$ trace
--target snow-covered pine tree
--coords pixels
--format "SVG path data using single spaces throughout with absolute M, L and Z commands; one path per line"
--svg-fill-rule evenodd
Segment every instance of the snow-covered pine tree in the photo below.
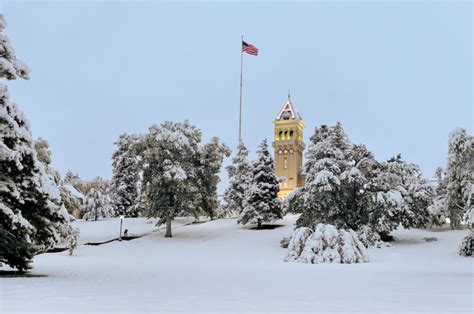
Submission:
M 418 166 L 405 163 L 399 156 L 389 161 L 381 163 L 375 160 L 373 156 L 364 145 L 351 145 L 341 125 L 337 123 L 335 127 L 322 126 L 316 129 L 307 151 L 305 168 L 306 178 L 304 186 L 292 193 L 288 199 L 287 207 L 290 212 L 301 213 L 296 226 L 311 227 L 319 223 L 333 224 L 338 228 L 350 229 L 357 231 L 364 227 L 363 233 L 368 237 L 375 238 L 374 232 L 385 237 L 401 223 L 406 227 L 420 227 L 425 225 L 430 215 L 427 209 L 433 195 L 433 187 L 422 176 Z
M 269 222 L 282 218 L 282 211 L 281 202 L 278 197 L 279 187 L 279 180 L 275 175 L 273 158 L 272 158 L 268 149 L 268 145 L 266 139 L 259 145 L 258 158 L 252 165 L 252 184 L 249 189 L 249 194 L 245 201 L 244 208 L 237 222 L 244 225 L 249 224 L 257 224 L 257 228 L 261 229 L 262 223 Z
M 350 143 L 339 122 L 335 127 L 329 127 L 323 124 L 320 128 L 316 128 L 306 154 L 306 162 L 304 168 L 306 174 L 306 178 L 304 186 L 299 195 L 295 195 L 292 199 L 299 206 L 289 205 L 296 212 L 300 212 L 301 215 L 297 222 L 297 226 L 302 226 L 311 227 L 320 222 L 332 223 L 338 226 L 350 227 L 337 222 L 344 218 L 342 213 L 346 211 L 346 204 L 341 193 L 341 176 L 346 170 L 350 169 L 349 158 L 349 153 Z
M 402 160 L 399 154 L 386 162 L 382 163 L 383 169 L 379 177 L 384 181 L 384 188 L 389 187 L 384 192 L 389 195 L 393 202 L 388 201 L 385 205 L 385 212 L 382 211 L 380 219 L 386 221 L 393 221 L 394 226 L 401 224 L 406 228 L 413 227 L 425 227 L 431 219 L 430 212 L 428 208 L 432 201 L 435 191 L 433 186 L 422 176 L 421 169 L 417 165 L 408 163 Z M 391 231 L 395 228 L 390 228 L 387 232 Z
M 4 263 L 21 271 L 27 271 L 30 267 L 31 260 L 34 254 L 51 248 L 59 239 L 59 231 L 66 223 L 67 218 L 61 208 L 57 206 L 54 200 L 59 198 L 59 191 L 53 180 L 47 175 L 44 165 L 39 161 L 34 145 L 29 124 L 26 118 L 16 105 L 10 101 L 6 85 L 0 84 L 0 263 Z M 3 34 L 6 24 L 3 14 L 0 14 L 0 77 L 12 80 L 18 78 L 29 79 L 29 70 L 22 62 L 17 59 L 7 36 Z
M 146 193 L 149 209 L 147 213 L 148 217 L 159 217 L 161 222 L 166 224 L 166 230 L 165 237 L 172 237 L 171 224 L 172 219 L 181 212 L 196 217 L 196 194 L 199 190 L 195 183 L 199 182 L 196 161 L 200 151 L 199 144 L 201 140 L 201 131 L 186 120 L 182 122 L 175 123 L 168 121 L 158 125 L 153 125 L 149 128 L 149 132 L 146 136 L 145 165 L 143 176 L 143 186 L 146 186 Z
M 213 137 L 210 142 L 201 147 L 197 156 L 196 164 L 197 180 L 195 184 L 197 188 L 195 207 L 198 209 L 195 214 L 198 220 L 201 213 L 213 218 L 217 215 L 217 211 L 219 207 L 219 203 L 217 191 L 217 185 L 220 181 L 219 175 L 224 158 L 225 157 L 230 155 L 230 149 L 225 145 L 219 142 L 218 137 Z
M 225 192 L 223 210 L 225 216 L 239 216 L 243 209 L 245 200 L 248 194 L 252 179 L 252 166 L 248 158 L 248 150 L 242 141 L 238 144 L 236 156 L 232 160 L 232 164 L 226 167 L 229 178 L 229 185 Z
M 121 135 L 116 143 L 117 148 L 112 157 L 113 174 L 111 182 L 111 192 L 114 208 L 117 213 L 133 217 L 137 217 L 139 213 L 140 203 L 140 184 L 142 168 L 142 158 L 143 138 L 141 135 L 130 135 L 125 133 Z
M 472 186 L 474 183 L 473 173 L 474 137 L 467 134 L 466 130 L 458 128 L 452 131 L 449 137 L 448 160 L 446 171 L 446 178 L 447 182 L 446 193 L 446 204 L 449 215 L 451 228 L 456 229 L 460 228 L 461 221 L 463 214 L 469 211 L 467 207 L 468 201 Z
M 437 184 L 435 190 L 435 194 L 433 198 L 432 202 L 428 208 L 431 218 L 431 226 L 436 225 L 442 225 L 446 223 L 446 218 L 448 218 L 448 215 L 446 203 L 446 191 L 447 183 L 446 176 L 444 171 L 441 167 L 437 167 L 435 171 L 435 177 Z
M 56 198 L 52 201 L 59 207 L 59 211 L 64 218 L 65 216 L 65 223 L 59 227 L 59 231 L 60 239 L 58 244 L 67 246 L 71 256 L 77 247 L 79 235 L 79 229 L 74 229 L 70 224 L 70 213 L 73 211 L 69 211 L 66 205 L 71 205 L 69 197 L 68 199 L 69 194 L 65 194 L 65 189 L 59 172 L 55 170 L 51 167 L 52 157 L 48 142 L 40 137 L 33 143 L 38 156 L 39 161 L 43 164 L 46 173 L 51 181 L 52 181 L 58 186 L 60 194 L 60 198 Z
M 111 201 L 110 194 L 110 183 L 104 180 L 100 177 L 98 177 L 88 183 L 88 189 L 85 195 L 85 201 L 83 207 L 84 212 L 83 219 L 88 220 L 92 220 L 96 221 L 100 218 L 109 218 L 115 215 L 114 213 Z

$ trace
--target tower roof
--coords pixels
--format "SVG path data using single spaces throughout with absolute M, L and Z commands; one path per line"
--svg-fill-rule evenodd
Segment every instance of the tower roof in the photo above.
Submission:
M 302 120 L 301 116 L 292 102 L 289 93 L 288 98 L 288 100 L 286 101 L 276 119 L 277 120 Z

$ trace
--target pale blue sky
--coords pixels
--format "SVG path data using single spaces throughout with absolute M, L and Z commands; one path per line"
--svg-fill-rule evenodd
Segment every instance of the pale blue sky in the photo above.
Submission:
M 42 136 L 50 142 L 53 152 L 53 165 L 62 172 L 71 169 L 88 179 L 98 175 L 110 178 L 113 143 L 122 132 L 145 132 L 150 124 L 164 121 L 188 119 L 202 129 L 205 140 L 216 135 L 232 148 L 236 147 L 238 131 L 240 35 L 260 49 L 259 57 L 244 56 L 244 140 L 253 153 L 262 138 L 272 139 L 274 119 L 286 99 L 288 89 L 306 124 L 306 140 L 317 126 L 341 121 L 352 141 L 366 144 L 380 160 L 399 153 L 407 160 L 419 164 L 427 177 L 431 177 L 436 166 L 445 164 L 448 134 L 454 127 L 463 127 L 472 132 L 473 115 L 472 70 L 472 1 L 431 2 L 427 1 L 342 2 L 205 2 L 189 3 L 139 2 L 7 2 L 2 5 L 8 24 L 7 32 L 18 56 L 32 68 L 31 80 L 9 83 L 12 98 L 29 117 L 35 137 Z

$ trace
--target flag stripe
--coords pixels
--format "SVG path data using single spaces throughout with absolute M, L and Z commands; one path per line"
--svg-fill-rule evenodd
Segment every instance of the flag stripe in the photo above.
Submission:
M 247 53 L 251 55 L 257 56 L 259 50 L 253 45 L 249 44 L 244 41 L 242 41 L 242 51 Z

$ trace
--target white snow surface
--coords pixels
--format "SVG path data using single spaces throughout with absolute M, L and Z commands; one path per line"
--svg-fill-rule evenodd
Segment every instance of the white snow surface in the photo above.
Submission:
M 118 238 L 120 233 L 120 218 L 108 218 L 106 219 L 100 219 L 97 221 L 86 221 L 82 219 L 74 221 L 70 224 L 75 228 L 79 228 L 80 232 L 79 244 L 91 242 L 102 242 L 116 238 Z M 156 225 L 158 219 L 134 218 L 124 218 L 122 225 L 122 231 L 128 229 L 129 236 L 146 234 L 159 229 Z M 174 222 L 178 225 L 182 223 Z M 182 219 L 178 221 L 184 220 Z
M 458 312 L 473 313 L 473 258 L 458 256 L 457 249 L 467 230 L 453 231 L 398 230 L 392 233 L 399 239 L 389 248 L 369 249 L 370 263 L 354 264 L 307 264 L 282 262 L 288 250 L 280 248 L 280 240 L 292 234 L 297 216 L 289 215 L 279 222 L 285 226 L 272 230 L 253 230 L 236 225 L 236 219 L 217 220 L 195 225 L 184 225 L 185 219 L 174 221 L 173 238 L 164 238 L 162 228 L 145 237 L 131 241 L 115 242 L 100 246 L 79 246 L 75 255 L 69 256 L 67 252 L 35 256 L 32 274 L 42 274 L 46 277 L 0 278 L 0 313 L 57 312 L 97 313 L 184 312 L 279 312 L 283 313 L 298 312 L 356 312 L 449 313 Z M 119 219 L 79 222 L 74 224 L 81 229 L 82 242 L 103 239 L 116 235 L 119 229 Z M 154 230 L 154 224 L 148 224 L 145 219 L 125 219 L 124 226 L 132 233 Z M 423 237 L 436 237 L 439 241 L 425 242 Z

